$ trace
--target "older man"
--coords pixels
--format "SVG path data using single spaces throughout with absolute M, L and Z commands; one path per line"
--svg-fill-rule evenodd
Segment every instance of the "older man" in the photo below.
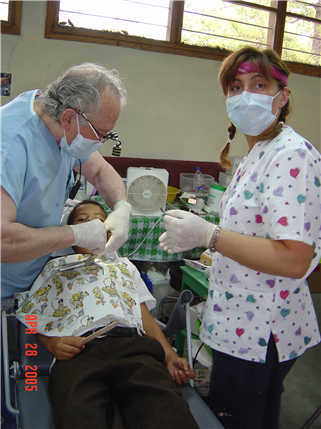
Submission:
M 122 180 L 118 174 L 103 158 L 97 151 L 113 135 L 109 132 L 114 128 L 122 107 L 126 103 L 127 95 L 117 72 L 91 63 L 87 63 L 72 67 L 48 86 L 43 95 L 40 90 L 27 91 L 1 108 L 1 281 L 2 297 L 12 296 L 14 292 L 28 289 L 42 269 L 51 252 L 73 245 L 85 247 L 98 253 L 111 252 L 118 248 L 127 240 L 131 208 L 126 199 L 126 193 Z M 74 185 L 73 170 L 85 176 L 98 190 L 102 197 L 114 210 L 104 224 L 97 220 L 75 226 L 59 226 L 64 203 Z M 106 230 L 111 231 L 112 237 L 106 245 Z

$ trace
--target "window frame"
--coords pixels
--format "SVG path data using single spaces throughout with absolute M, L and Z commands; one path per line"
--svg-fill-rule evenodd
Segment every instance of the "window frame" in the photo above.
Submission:
M 22 5 L 22 1 L 11 1 L 9 0 L 8 5 L 9 8 L 8 13 L 8 21 L 1 20 L 1 34 L 20 35 L 21 33 L 21 21 Z
M 181 34 L 183 22 L 184 5 L 184 1 L 174 1 L 170 1 L 169 26 L 169 30 L 167 36 L 168 41 L 161 41 L 121 34 L 103 32 L 98 30 L 82 29 L 58 25 L 59 1 L 47 1 L 47 12 L 45 30 L 45 38 L 50 39 L 66 40 L 89 43 L 93 43 L 132 48 L 142 50 L 180 55 L 223 61 L 229 55 L 230 51 L 205 47 L 191 46 L 181 44 Z M 253 8 L 265 9 L 270 11 L 273 10 L 277 11 L 274 45 L 276 52 L 281 53 L 282 47 L 286 16 L 296 16 L 302 18 L 300 15 L 296 15 L 292 13 L 286 13 L 287 1 L 279 1 L 277 7 L 270 7 L 260 6 L 244 1 L 226 0 L 232 3 L 240 5 L 247 5 Z M 317 77 L 321 77 L 321 67 L 299 63 L 285 62 L 290 70 L 295 73 Z M 175 22 L 175 26 L 170 24 Z

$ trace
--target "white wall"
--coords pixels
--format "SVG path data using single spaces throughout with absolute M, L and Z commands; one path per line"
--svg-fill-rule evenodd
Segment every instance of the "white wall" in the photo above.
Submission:
M 217 75 L 221 62 L 117 47 L 75 42 L 44 39 L 44 32 L 46 9 L 46 1 L 24 1 L 22 11 L 22 28 L 20 36 L 1 35 L 1 72 L 11 72 L 13 76 L 11 97 L 1 97 L 1 104 L 5 103 L 23 91 L 36 88 L 45 89 L 46 85 L 72 65 L 88 61 L 104 63 L 118 70 L 128 92 L 128 104 L 123 110 L 115 129 L 122 142 L 122 157 L 178 159 L 204 161 L 218 161 L 218 153 L 227 140 L 226 129 L 229 123 L 226 113 L 225 102 L 217 81 Z M 289 87 L 292 91 L 295 102 L 295 108 L 291 123 L 296 130 L 321 150 L 320 133 L 320 79 L 316 78 L 292 74 L 289 80 Z M 244 156 L 247 146 L 243 135 L 239 132 L 232 145 L 232 155 Z M 107 145 L 99 151 L 105 156 L 110 156 L 112 144 Z

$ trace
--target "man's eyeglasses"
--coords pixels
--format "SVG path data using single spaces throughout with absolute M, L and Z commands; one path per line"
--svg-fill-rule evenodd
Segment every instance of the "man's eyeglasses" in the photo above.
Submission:
M 94 133 L 99 141 L 103 143 L 104 143 L 108 140 L 111 140 L 119 142 L 119 139 L 117 133 L 113 132 L 109 132 L 105 135 L 101 134 L 94 126 L 86 116 L 85 114 L 73 109 L 78 114 L 84 118 L 88 123 Z
M 65 106 L 66 108 L 70 108 L 85 119 L 100 142 L 104 143 L 108 140 L 112 140 L 116 142 L 113 146 L 112 153 L 112 155 L 116 156 L 120 156 L 121 152 L 121 143 L 116 132 L 109 132 L 105 135 L 101 134 L 94 126 L 86 116 L 85 114 L 80 112 L 75 109 L 74 108 Z M 56 98 L 51 96 L 52 100 L 53 99 L 61 105 L 63 104 L 60 100 Z

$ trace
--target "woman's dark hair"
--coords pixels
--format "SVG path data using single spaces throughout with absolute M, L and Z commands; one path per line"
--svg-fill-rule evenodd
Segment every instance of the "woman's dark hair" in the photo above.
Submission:
M 219 72 L 218 78 L 225 96 L 227 95 L 229 86 L 234 82 L 237 71 L 241 63 L 245 62 L 249 62 L 255 66 L 268 81 L 276 80 L 280 91 L 286 88 L 286 84 L 282 81 L 272 76 L 270 66 L 272 66 L 278 70 L 284 75 L 288 77 L 291 74 L 289 70 L 276 52 L 270 49 L 260 50 L 251 46 L 247 46 L 231 54 L 224 60 Z M 259 140 L 269 140 L 275 138 L 280 132 L 288 114 L 290 113 L 290 103 L 288 98 L 287 102 L 281 109 L 277 124 L 261 136 Z M 231 123 L 228 128 L 229 138 L 225 146 L 220 154 L 221 167 L 226 168 L 231 167 L 231 162 L 229 158 L 230 142 L 234 138 L 236 131 L 236 127 Z
M 68 217 L 67 221 L 67 225 L 72 225 L 74 221 L 76 216 L 76 212 L 79 207 L 85 205 L 92 204 L 90 205 L 95 205 L 101 208 L 101 209 L 105 214 L 107 219 L 107 215 L 102 205 L 95 201 L 87 200 L 83 200 L 85 201 L 82 201 L 75 206 L 74 207 L 71 211 Z

